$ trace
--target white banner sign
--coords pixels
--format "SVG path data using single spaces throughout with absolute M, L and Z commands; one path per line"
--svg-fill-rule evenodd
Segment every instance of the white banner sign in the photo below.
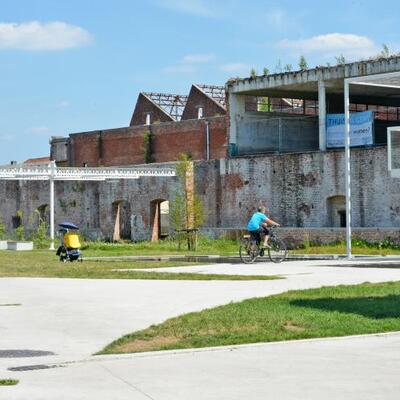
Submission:
M 373 128 L 374 116 L 372 111 L 368 111 L 364 112 L 350 113 L 350 146 L 354 146 L 373 145 Z M 344 147 L 345 125 L 345 114 L 327 114 L 327 147 L 329 148 Z

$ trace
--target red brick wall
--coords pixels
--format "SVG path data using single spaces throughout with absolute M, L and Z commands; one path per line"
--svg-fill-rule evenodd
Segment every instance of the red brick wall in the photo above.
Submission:
M 151 114 L 151 123 L 158 122 L 166 122 L 173 121 L 173 118 L 169 116 L 165 113 L 153 103 L 146 98 L 143 94 L 139 94 L 133 114 L 130 122 L 130 126 L 144 125 L 146 122 L 146 114 L 149 113 Z
M 147 126 L 139 126 L 75 134 L 71 135 L 70 156 L 72 166 L 81 166 L 86 163 L 90 166 L 116 166 L 140 164 L 145 163 L 145 155 L 144 134 L 149 131 L 153 134 L 152 147 L 152 154 L 153 162 L 166 162 L 178 160 L 180 153 L 189 153 L 194 160 L 206 159 L 206 123 L 209 122 L 210 144 L 210 159 L 226 158 L 227 142 L 226 117 L 215 117 L 207 119 L 164 123 Z
M 201 91 L 195 86 L 192 86 L 189 95 L 188 100 L 181 118 L 183 120 L 198 119 L 198 108 L 203 106 L 203 117 L 212 117 L 220 115 L 225 115 L 226 111 L 220 106 Z
M 69 158 L 72 166 L 79 167 L 83 166 L 83 163 L 87 163 L 89 167 L 90 166 L 98 166 L 101 154 L 99 146 L 100 142 L 99 139 L 101 132 L 99 131 L 93 131 L 95 132 L 81 133 L 70 135 L 70 146 L 69 148 L 70 154 Z

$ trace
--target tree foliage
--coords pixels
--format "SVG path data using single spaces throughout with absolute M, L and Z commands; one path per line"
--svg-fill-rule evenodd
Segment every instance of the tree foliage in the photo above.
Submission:
M 305 56 L 302 55 L 300 58 L 299 62 L 298 66 L 299 65 L 300 70 L 304 70 L 308 69 L 308 64 L 306 60 Z
M 3 219 L 1 215 L 0 216 L 0 240 L 2 240 L 6 239 L 6 227 L 3 221 Z

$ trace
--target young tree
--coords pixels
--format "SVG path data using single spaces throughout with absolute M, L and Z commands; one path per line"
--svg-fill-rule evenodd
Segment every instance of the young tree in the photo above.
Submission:
M 263 75 L 269 75 L 270 73 L 269 69 L 265 67 L 263 69 Z
M 344 65 L 346 64 L 346 60 L 343 54 L 340 55 L 335 57 L 336 63 L 338 65 Z
M 283 69 L 282 67 L 282 63 L 280 59 L 279 59 L 275 67 L 275 73 L 282 73 Z
M 178 190 L 175 193 L 173 202 L 171 202 L 170 213 L 170 219 L 172 228 L 177 232 L 179 237 L 181 237 L 182 233 L 186 233 L 188 248 L 190 250 L 195 250 L 197 239 L 197 230 L 204 222 L 205 213 L 203 204 L 199 197 L 195 194 L 194 179 L 194 164 L 188 155 L 182 154 L 176 167 L 176 172 L 180 182 Z
M 286 64 L 284 68 L 284 71 L 286 72 L 290 72 L 294 69 L 293 68 L 292 64 Z
M 298 63 L 300 70 L 304 70 L 308 69 L 308 64 L 305 57 L 303 55 L 300 57 L 299 64 Z
M 386 44 L 382 44 L 382 47 L 381 56 L 385 58 L 389 58 L 390 56 L 390 52 L 389 48 Z
M 250 76 L 253 78 L 256 78 L 257 76 L 257 72 L 255 68 L 252 68 L 250 72 Z

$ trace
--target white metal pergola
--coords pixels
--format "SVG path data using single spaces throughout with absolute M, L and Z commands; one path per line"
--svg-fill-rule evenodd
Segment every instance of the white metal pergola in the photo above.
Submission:
M 51 243 L 50 250 L 54 250 L 54 208 L 55 202 L 54 181 L 101 181 L 121 179 L 138 179 L 141 177 L 170 177 L 175 176 L 175 170 L 171 168 L 135 168 L 98 168 L 86 167 L 82 168 L 68 167 L 57 167 L 53 160 L 46 166 L 40 166 L 20 165 L 0 168 L 0 180 L 16 180 L 39 181 L 49 181 L 50 191 L 50 233 Z
M 399 98 L 400 94 L 400 71 L 397 72 L 377 74 L 345 79 L 344 84 L 345 125 L 345 159 L 346 209 L 346 230 L 347 258 L 352 258 L 351 237 L 352 233 L 351 228 L 351 175 L 350 152 L 350 94 L 351 86 L 357 86 L 360 90 L 362 86 L 365 90 L 372 89 L 380 92 L 380 96 L 391 98 Z M 391 143 L 389 138 L 388 143 L 388 167 L 392 177 L 399 177 L 399 170 L 391 167 Z M 388 129 L 389 136 L 392 128 Z M 398 132 L 400 128 L 396 128 Z

